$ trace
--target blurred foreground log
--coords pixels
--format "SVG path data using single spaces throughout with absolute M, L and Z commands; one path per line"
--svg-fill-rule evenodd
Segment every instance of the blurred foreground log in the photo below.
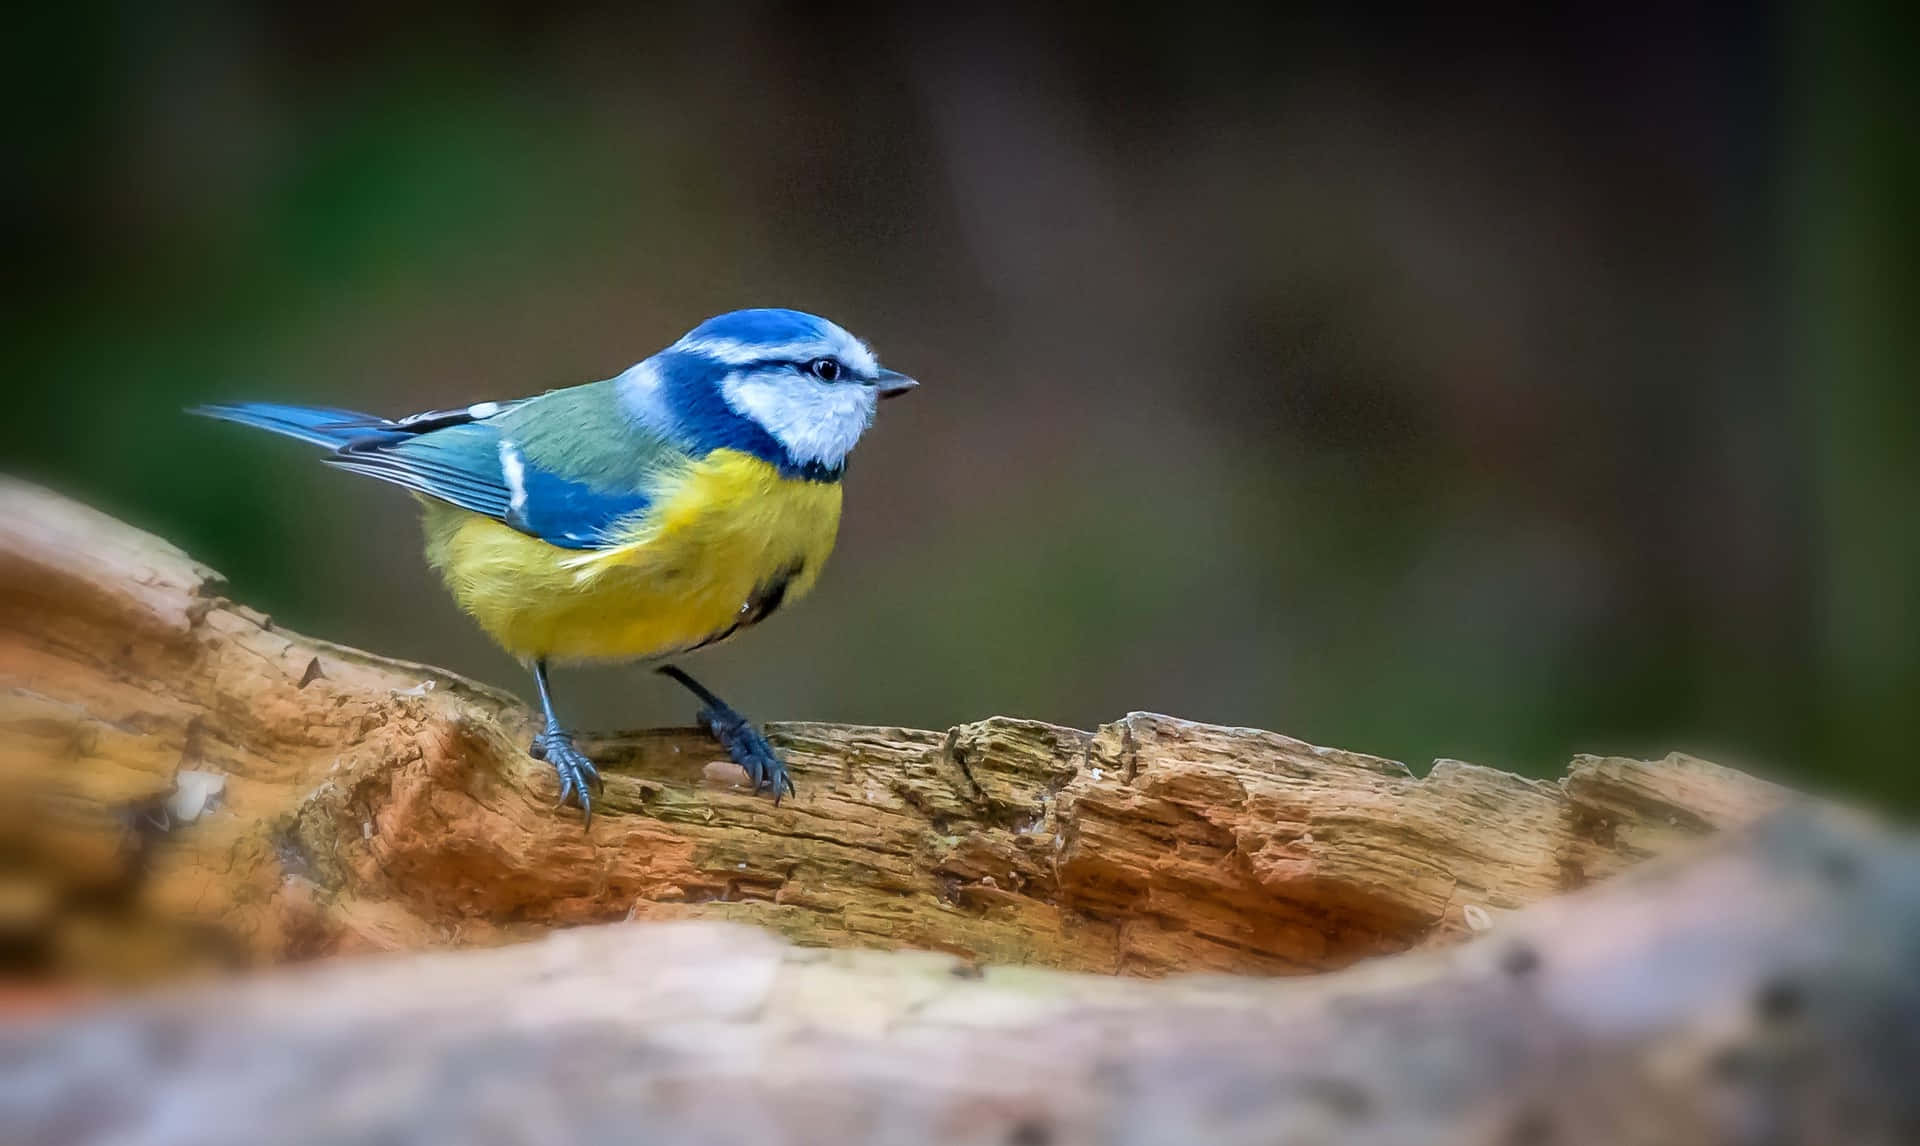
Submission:
M 1920 851 L 1838 814 L 1801 809 L 1784 813 L 1684 864 L 1669 860 L 1510 917 L 1477 942 L 1302 980 L 1180 976 L 1158 981 L 973 966 L 943 955 L 799 950 L 752 929 L 707 923 L 609 925 L 502 949 L 354 959 L 0 1033 L 0 1120 L 16 1143 L 634 1142 L 886 1144 L 1285 1143 L 1694 1146 L 1817 1143 L 1851 1146 L 1920 1142 Z
M 574 923 L 691 917 L 755 922 L 803 945 L 932 948 L 978 961 L 1150 975 L 1179 970 L 1286 972 L 1323 969 L 1462 935 L 1505 911 L 1587 883 L 1717 827 L 1748 823 L 1783 800 L 1779 788 L 1679 755 L 1657 763 L 1582 756 L 1557 785 L 1446 760 L 1419 778 L 1399 763 L 1253 731 L 1134 713 L 1093 733 L 998 717 L 940 732 L 802 723 L 768 730 L 792 763 L 800 793 L 780 806 L 750 795 L 710 738 L 691 729 L 628 733 L 590 745 L 607 778 L 590 834 L 571 811 L 555 812 L 551 769 L 525 755 L 532 715 L 516 699 L 467 680 L 287 632 L 225 595 L 221 578 L 163 541 L 35 487 L 5 482 L 0 498 L 0 942 L 46 974 L 116 981 L 343 952 L 494 944 Z

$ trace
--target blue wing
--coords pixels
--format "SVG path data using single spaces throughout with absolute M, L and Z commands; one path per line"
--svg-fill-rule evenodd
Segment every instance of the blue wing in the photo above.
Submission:
M 333 449 L 324 461 L 331 466 L 385 481 L 498 520 L 559 547 L 582 550 L 612 543 L 611 527 L 646 510 L 651 499 L 633 483 L 610 489 L 595 482 L 558 473 L 531 457 L 525 443 L 510 436 L 511 426 L 498 418 L 522 403 L 485 403 L 463 410 L 431 412 L 394 420 L 339 409 L 248 403 L 197 408 L 193 412 L 271 431 Z
M 386 481 L 484 515 L 506 520 L 513 510 L 514 492 L 507 482 L 501 457 L 501 438 L 497 428 L 482 422 L 472 422 L 399 438 L 371 437 L 342 446 L 323 460 L 334 467 Z

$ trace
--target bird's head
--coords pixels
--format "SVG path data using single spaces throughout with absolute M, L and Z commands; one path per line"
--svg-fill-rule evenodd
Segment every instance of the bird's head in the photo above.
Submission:
M 738 448 L 779 464 L 783 470 L 814 476 L 837 476 L 862 432 L 871 424 L 877 400 L 901 395 L 918 384 L 913 379 L 881 367 L 868 347 L 836 324 L 806 313 L 783 309 L 754 309 L 731 312 L 706 320 L 672 345 L 623 374 L 619 380 L 626 409 L 647 423 L 699 449 Z

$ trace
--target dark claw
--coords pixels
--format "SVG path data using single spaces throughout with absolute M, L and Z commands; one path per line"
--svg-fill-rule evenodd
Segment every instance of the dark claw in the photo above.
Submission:
M 657 671 L 679 682 L 704 703 L 696 717 L 726 749 L 730 757 L 746 771 L 756 794 L 771 788 L 776 807 L 783 794 L 795 794 L 795 789 L 785 763 L 757 727 L 700 683 L 674 665 L 661 666 Z
M 549 728 L 535 737 L 528 751 L 534 758 L 548 761 L 554 766 L 559 784 L 559 797 L 555 808 L 564 807 L 570 797 L 575 799 L 583 811 L 583 826 L 590 826 L 592 805 L 589 788 L 599 792 L 603 787 L 603 782 L 591 760 L 576 748 L 569 734 L 557 728 Z
M 795 789 L 785 763 L 760 731 L 743 717 L 729 709 L 716 709 L 710 706 L 702 709 L 698 717 L 727 750 L 730 757 L 745 770 L 756 794 L 771 789 L 777 807 L 783 794 L 793 794 Z

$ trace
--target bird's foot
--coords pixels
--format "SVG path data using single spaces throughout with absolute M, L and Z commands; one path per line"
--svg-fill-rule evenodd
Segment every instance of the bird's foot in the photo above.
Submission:
M 668 664 L 656 670 L 682 684 L 702 700 L 703 705 L 696 717 L 726 749 L 730 758 L 745 770 L 756 794 L 771 789 L 776 807 L 784 794 L 795 794 L 795 789 L 784 760 L 777 754 L 762 732 L 745 717 L 682 670 Z
M 707 705 L 697 716 L 726 749 L 730 757 L 745 770 L 756 794 L 771 789 L 776 807 L 784 794 L 793 794 L 795 789 L 785 763 L 759 729 L 739 713 L 724 705 L 717 708 Z
M 556 808 L 565 806 L 570 796 L 575 797 L 583 812 L 583 826 L 590 826 L 592 807 L 590 791 L 599 791 L 604 787 L 601 777 L 590 759 L 574 745 L 571 734 L 557 727 L 550 726 L 535 736 L 529 750 L 530 755 L 553 764 L 559 779 L 560 793 Z

